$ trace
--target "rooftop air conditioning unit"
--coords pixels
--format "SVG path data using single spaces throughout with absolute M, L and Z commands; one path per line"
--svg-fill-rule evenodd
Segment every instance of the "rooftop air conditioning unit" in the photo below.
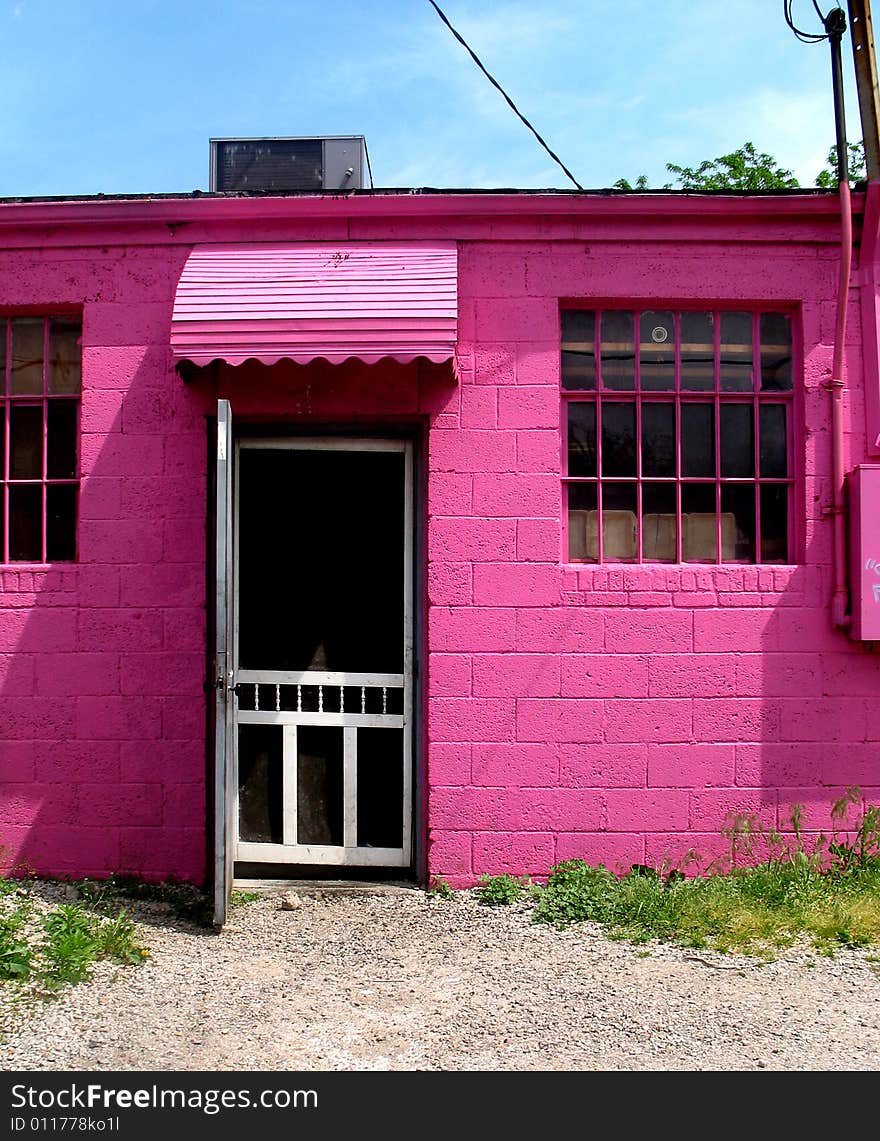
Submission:
M 366 145 L 364 136 L 334 136 L 328 137 L 272 138 L 211 138 L 210 143 L 210 190 L 221 192 L 251 192 L 264 194 L 334 190 L 343 191 L 363 188 L 366 164 Z

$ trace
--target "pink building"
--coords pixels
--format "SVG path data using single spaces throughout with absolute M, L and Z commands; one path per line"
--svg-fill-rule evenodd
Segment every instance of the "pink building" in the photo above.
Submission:
M 615 868 L 718 849 L 726 811 L 749 811 L 784 829 L 791 804 L 805 804 L 809 827 L 826 827 L 828 805 L 847 785 L 880 796 L 878 623 L 880 588 L 878 311 L 880 187 L 854 194 L 850 291 L 842 290 L 839 198 L 823 191 L 753 195 L 396 191 L 7 201 L 0 204 L 0 304 L 5 337 L 2 565 L 0 569 L 0 838 L 7 863 L 72 876 L 128 872 L 215 884 L 219 921 L 232 876 L 442 877 L 465 886 L 486 872 L 541 873 L 574 855 Z

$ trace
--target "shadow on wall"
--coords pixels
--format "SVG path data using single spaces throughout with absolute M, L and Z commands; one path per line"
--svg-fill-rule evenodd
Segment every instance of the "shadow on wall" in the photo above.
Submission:
M 418 364 L 277 365 L 206 368 L 187 384 L 175 373 L 167 347 L 170 304 L 179 269 L 161 262 L 152 269 L 168 297 L 142 306 L 87 304 L 84 322 L 78 562 L 44 567 L 14 563 L 0 571 L 0 687 L 3 709 L 0 749 L 0 840 L 5 868 L 55 875 L 102 876 L 115 872 L 204 883 L 207 863 L 206 728 L 206 507 L 213 475 L 208 469 L 210 428 L 219 396 L 231 399 L 237 422 L 371 421 L 441 412 L 458 395 L 447 368 Z

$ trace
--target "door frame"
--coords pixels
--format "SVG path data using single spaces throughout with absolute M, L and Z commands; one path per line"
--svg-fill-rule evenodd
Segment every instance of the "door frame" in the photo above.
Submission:
M 424 879 L 425 841 L 422 702 L 421 679 L 424 674 L 419 654 L 424 626 L 424 553 L 421 457 L 421 439 L 417 431 L 395 429 L 366 431 L 360 426 L 297 430 L 281 424 L 277 433 L 264 424 L 257 428 L 248 424 L 234 434 L 233 500 L 230 505 L 233 525 L 232 575 L 229 583 L 231 615 L 231 667 L 234 678 L 239 681 L 239 470 L 241 449 L 402 453 L 404 458 L 404 587 L 403 610 L 404 644 L 403 680 L 404 800 L 408 805 L 403 841 L 403 860 L 388 862 L 385 849 L 360 849 L 361 860 L 346 862 L 338 847 L 297 845 L 305 859 L 287 863 L 282 845 L 238 841 L 238 801 L 237 756 L 230 758 L 236 775 L 227 844 L 233 851 L 233 864 L 289 866 L 292 872 L 320 867 L 342 877 L 346 870 L 388 872 L 389 878 L 409 874 Z M 238 701 L 234 698 L 232 750 L 237 753 Z M 285 726 L 286 748 L 295 738 L 295 727 Z M 322 724 L 334 724 L 325 717 Z

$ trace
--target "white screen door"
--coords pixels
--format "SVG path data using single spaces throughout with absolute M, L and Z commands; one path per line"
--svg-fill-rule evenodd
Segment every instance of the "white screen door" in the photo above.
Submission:
M 321 438 L 242 439 L 236 448 L 234 591 L 235 596 L 234 671 L 235 762 L 233 847 L 235 861 L 248 864 L 403 868 L 412 861 L 412 515 L 412 444 L 402 439 Z
M 230 600 L 233 569 L 232 416 L 229 402 L 221 399 L 218 403 L 216 454 L 215 615 L 214 723 L 214 924 L 221 928 L 225 922 L 232 887 L 233 869 L 233 815 L 235 782 L 234 759 L 234 715 L 230 674 L 233 639 L 233 613 Z

